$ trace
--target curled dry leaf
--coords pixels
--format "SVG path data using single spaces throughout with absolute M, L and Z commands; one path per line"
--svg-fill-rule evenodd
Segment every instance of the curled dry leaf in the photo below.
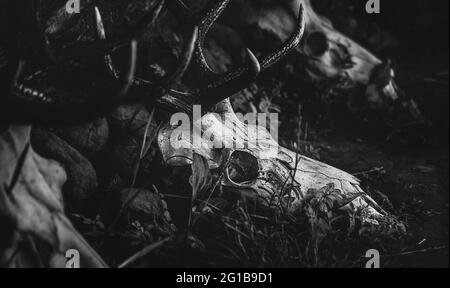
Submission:
M 209 181 L 209 165 L 207 159 L 200 154 L 194 153 L 193 156 L 192 171 L 192 175 L 190 179 L 190 183 L 192 187 L 192 202 L 197 198 L 199 194 L 207 188 Z
M 30 126 L 12 126 L 0 135 L 0 157 L 2 161 L 0 168 L 0 222 L 8 224 L 2 227 L 2 243 L 8 243 L 6 249 L 1 249 L 0 265 L 13 267 L 24 263 L 17 263 L 15 259 L 23 259 L 29 257 L 21 257 L 23 242 L 29 247 L 33 247 L 35 262 L 42 266 L 54 266 L 61 267 L 66 262 L 53 260 L 64 258 L 67 250 L 72 249 L 78 250 L 80 254 L 81 266 L 86 267 L 104 267 L 106 264 L 75 229 L 64 214 L 61 192 L 63 185 L 66 181 L 66 174 L 62 167 L 54 161 L 45 159 L 36 154 L 30 144 Z M 24 252 L 29 253 L 30 248 Z

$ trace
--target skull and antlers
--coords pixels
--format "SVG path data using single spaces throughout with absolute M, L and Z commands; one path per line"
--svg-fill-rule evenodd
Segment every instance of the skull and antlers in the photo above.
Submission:
M 219 4 L 206 14 L 207 18 L 199 26 L 199 36 L 194 61 L 206 76 L 218 78 L 213 85 L 208 84 L 206 90 L 201 90 L 189 98 L 194 100 L 188 104 L 179 105 L 179 98 L 174 98 L 177 107 L 190 107 L 198 102 L 209 107 L 213 103 L 221 102 L 215 108 L 214 113 L 208 113 L 197 123 L 203 132 L 212 131 L 211 137 L 217 142 L 221 143 L 220 147 L 240 147 L 247 146 L 247 149 L 213 149 L 209 148 L 191 149 L 173 149 L 172 135 L 177 129 L 177 123 L 170 123 L 161 129 L 159 136 L 159 145 L 165 160 L 177 166 L 189 163 L 189 159 L 193 159 L 192 153 L 196 152 L 206 157 L 214 167 L 218 167 L 225 175 L 222 185 L 236 188 L 252 190 L 254 196 L 266 204 L 273 203 L 282 203 L 281 197 L 290 199 L 290 209 L 295 209 L 303 200 L 309 189 L 322 187 L 331 183 L 345 195 L 348 202 L 341 206 L 363 207 L 368 206 L 371 214 L 381 216 L 371 205 L 379 208 L 372 199 L 363 193 L 356 178 L 342 171 L 280 147 L 275 155 L 268 150 L 279 145 L 267 133 L 254 133 L 250 136 L 248 131 L 254 129 L 261 131 L 260 127 L 249 128 L 247 124 L 242 123 L 235 114 L 228 98 L 243 89 L 260 70 L 267 69 L 297 47 L 304 32 L 305 18 L 303 6 L 299 6 L 299 16 L 296 29 L 280 49 L 271 54 L 259 62 L 248 49 L 247 54 L 251 60 L 250 68 L 242 68 L 223 76 L 214 75 L 207 63 L 203 54 L 202 42 L 213 21 L 217 19 L 229 1 L 219 1 Z M 230 176 L 230 167 L 243 164 L 247 164 L 240 170 L 251 176 L 245 177 L 245 183 L 236 183 Z M 258 143 L 249 147 L 248 143 Z M 250 139 L 253 137 L 260 137 L 260 139 Z M 219 87 L 216 83 L 222 83 Z
M 203 146 L 199 149 L 174 149 L 170 139 L 178 125 L 163 119 L 158 135 L 158 145 L 163 158 L 168 165 L 191 165 L 194 153 L 200 154 L 207 159 L 211 166 L 224 175 L 221 181 L 221 186 L 248 191 L 249 195 L 270 208 L 273 204 L 293 211 L 302 204 L 310 189 L 323 187 L 331 183 L 344 197 L 339 209 L 366 209 L 370 217 L 380 217 L 384 213 L 373 200 L 362 191 L 356 178 L 344 172 L 281 147 L 271 138 L 263 127 L 250 127 L 237 118 L 228 98 L 243 89 L 258 76 L 260 72 L 269 68 L 297 47 L 304 34 L 306 17 L 304 6 L 300 5 L 295 29 L 279 49 L 260 60 L 250 50 L 246 48 L 246 66 L 224 74 L 218 74 L 209 66 L 204 55 L 204 42 L 210 29 L 229 4 L 230 0 L 209 1 L 205 9 L 195 13 L 180 0 L 161 1 L 121 38 L 108 41 L 99 8 L 94 8 L 96 40 L 92 41 L 97 47 L 96 55 L 101 55 L 100 60 L 80 62 L 58 56 L 47 36 L 43 18 L 42 1 L 9 1 L 2 4 L 9 13 L 4 29 L 10 33 L 6 51 L 8 63 L 1 66 L 1 92 L 0 121 L 9 124 L 24 123 L 28 125 L 47 123 L 81 123 L 107 114 L 119 105 L 131 102 L 153 105 L 164 111 L 190 113 L 195 104 L 200 104 L 206 111 L 198 125 L 202 132 L 212 131 L 215 141 L 240 148 L 211 149 Z M 104 267 L 105 263 L 76 231 L 65 216 L 60 194 L 65 175 L 57 163 L 41 158 L 31 148 L 29 136 L 30 126 L 10 126 L 0 133 L 0 158 L 10 164 L 0 166 L 0 219 L 8 223 L 12 234 L 9 244 L 19 237 L 31 243 L 34 236 L 51 248 L 46 265 L 61 266 L 60 258 L 66 249 L 77 247 L 81 254 L 83 266 Z M 138 39 L 145 29 L 153 23 L 166 5 L 185 28 L 184 47 L 176 70 L 157 81 L 146 80 L 136 75 Z M 125 73 L 115 65 L 111 53 L 129 41 L 130 47 Z M 189 91 L 181 92 L 172 88 L 187 72 L 196 75 Z M 9 265 L 17 247 L 8 246 L 0 259 Z M 43 63 L 29 63 L 37 53 L 47 60 Z M 255 129 L 264 133 L 256 133 L 261 139 L 253 139 L 254 135 L 248 133 L 249 129 Z M 266 144 L 278 148 L 276 153 L 266 153 L 268 148 Z M 35 33 L 31 33 L 26 29 L 37 26 Z M 256 145 L 244 147 L 250 142 Z M 39 50 L 33 47 L 37 42 Z

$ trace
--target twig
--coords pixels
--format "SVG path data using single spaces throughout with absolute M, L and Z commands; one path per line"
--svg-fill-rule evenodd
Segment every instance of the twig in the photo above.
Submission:
M 18 243 L 13 252 L 10 256 L 5 263 L 6 264 L 1 264 L 0 268 L 1 267 L 10 267 L 11 264 L 19 253 L 22 248 L 22 242 L 20 241 L 18 241 Z
M 147 142 L 147 138 L 150 126 L 153 120 L 154 112 L 155 112 L 155 108 L 153 108 L 148 120 L 147 123 L 144 134 L 142 142 L 141 151 L 140 149 L 139 157 L 136 163 L 135 168 L 133 174 L 133 176 L 130 187 L 133 188 L 135 184 L 140 167 L 141 162 L 145 155 Z M 153 141 L 153 137 L 150 142 L 150 145 Z
M 120 268 L 124 268 L 128 266 L 134 262 L 150 253 L 154 250 L 160 247 L 170 240 L 173 237 L 167 237 L 167 238 L 152 244 L 144 248 L 133 255 L 126 260 L 121 264 L 117 267 Z
M 10 186 L 4 187 L 7 189 L 5 189 L 7 194 L 11 195 L 15 187 L 19 180 L 19 177 L 25 164 L 26 159 L 30 147 L 30 143 L 27 143 L 25 147 L 19 156 L 19 157 L 17 161 L 16 166 L 13 173 L 12 179 L 9 185 Z
M 448 246 L 440 246 L 436 247 L 432 247 L 418 250 L 404 252 L 396 254 L 381 255 L 381 257 L 392 257 L 405 256 L 414 254 L 419 253 L 424 253 L 434 251 L 438 251 L 443 250 L 447 248 L 448 250 Z
M 384 167 L 375 167 L 375 168 L 365 171 L 358 172 L 351 174 L 354 176 L 358 176 L 370 174 L 375 173 L 381 173 L 385 171 Z

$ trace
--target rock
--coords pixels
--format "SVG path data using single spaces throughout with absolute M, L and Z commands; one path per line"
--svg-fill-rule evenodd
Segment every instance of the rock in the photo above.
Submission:
M 139 137 L 143 137 L 145 130 L 150 114 L 144 106 L 139 104 L 140 105 L 123 105 L 117 108 L 111 115 L 109 119 L 111 124 L 111 128 L 113 129 L 115 133 L 119 133 L 121 135 L 135 136 Z M 156 130 L 157 126 L 155 123 L 152 123 L 150 129 L 150 131 Z
M 35 150 L 44 157 L 55 160 L 63 166 L 67 174 L 67 181 L 63 187 L 63 195 L 66 208 L 68 212 L 74 212 L 78 213 L 87 211 L 88 205 L 93 198 L 96 192 L 98 186 L 96 172 L 90 162 L 74 148 L 53 133 L 42 129 L 32 129 L 31 142 Z
M 91 156 L 105 149 L 107 143 L 109 138 L 109 126 L 106 118 L 102 118 L 96 120 L 92 122 L 81 125 L 58 129 L 56 132 L 57 135 L 67 142 L 76 149 L 82 153 L 87 156 Z
M 139 144 L 131 138 L 121 140 L 120 142 L 114 144 L 112 148 L 111 155 L 112 164 L 119 175 L 126 183 L 130 184 L 131 179 L 132 179 L 136 162 L 139 156 Z
M 164 207 L 162 202 L 160 196 L 147 190 L 143 189 L 128 188 L 120 191 L 120 201 L 122 205 L 128 203 L 127 210 L 134 214 L 153 217 L 154 216 L 164 216 Z M 134 197 L 129 203 L 127 201 Z
M 112 144 L 111 154 L 112 164 L 122 179 L 127 183 L 131 180 L 134 174 L 135 167 L 140 155 L 141 147 L 145 133 L 146 126 L 151 115 L 143 105 L 125 105 L 119 107 L 110 117 L 111 128 L 115 136 Z M 147 169 L 149 164 L 158 152 L 156 141 L 156 134 L 158 126 L 154 120 L 150 125 L 147 135 L 147 144 L 145 156 L 140 166 L 140 174 Z

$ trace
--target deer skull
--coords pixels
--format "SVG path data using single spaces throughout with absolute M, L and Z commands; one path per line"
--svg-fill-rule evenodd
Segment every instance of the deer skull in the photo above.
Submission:
M 334 28 L 330 20 L 323 16 L 316 13 L 310 0 L 294 0 L 290 1 L 237 1 L 232 4 L 233 8 L 229 16 L 224 21 L 231 27 L 249 32 L 246 37 L 254 38 L 254 42 L 260 43 L 265 46 L 264 39 L 260 39 L 260 35 L 269 35 L 281 41 L 287 39 L 295 25 L 295 19 L 298 15 L 299 7 L 303 5 L 305 16 L 305 32 L 301 43 L 297 48 L 297 56 L 291 59 L 297 59 L 299 70 L 301 70 L 311 84 L 324 95 L 344 94 L 350 96 L 345 98 L 348 111 L 359 118 L 365 119 L 370 112 L 392 114 L 396 111 L 394 107 L 404 110 L 416 120 L 421 119 L 420 112 L 416 104 L 403 93 L 397 86 L 394 79 L 395 74 L 390 61 L 383 61 L 368 50 Z M 245 10 L 245 15 L 251 15 L 239 21 L 235 21 L 235 15 L 240 13 Z M 330 99 L 333 103 L 336 99 Z
M 394 80 L 395 74 L 389 61 L 384 62 L 360 45 L 334 28 L 330 20 L 317 14 L 312 7 L 311 0 L 291 1 L 288 5 L 293 13 L 302 2 L 307 15 L 304 43 L 299 47 L 302 57 L 305 61 L 305 69 L 310 78 L 318 85 L 331 81 L 334 89 L 364 88 L 363 93 L 359 93 L 354 99 L 349 99 L 348 107 L 352 113 L 363 113 L 365 109 L 382 110 L 389 110 L 389 105 L 399 100 L 403 101 Z
M 341 192 L 343 205 L 339 208 L 353 211 L 364 210 L 367 216 L 380 217 L 383 211 L 369 196 L 365 195 L 359 185 L 359 180 L 347 173 L 279 146 L 266 128 L 255 125 L 243 123 L 234 112 L 229 100 L 225 100 L 218 105 L 214 113 L 208 113 L 192 124 L 199 128 L 206 142 L 196 146 L 193 139 L 180 136 L 180 125 L 178 121 L 168 124 L 159 131 L 158 143 L 164 159 L 167 164 L 174 166 L 190 165 L 193 160 L 193 153 L 199 154 L 207 159 L 211 167 L 223 174 L 221 185 L 234 189 L 268 207 L 280 207 L 289 211 L 294 211 L 300 207 L 310 190 L 317 190 L 330 184 Z
M 228 98 L 245 87 L 260 71 L 269 67 L 298 46 L 304 30 L 307 12 L 302 5 L 298 6 L 298 20 L 292 36 L 288 37 L 282 48 L 260 61 L 247 49 L 249 67 L 230 72 L 224 75 L 216 75 L 208 65 L 203 54 L 203 43 L 209 29 L 228 4 L 229 0 L 213 3 L 211 10 L 207 10 L 206 17 L 200 20 L 198 40 L 196 44 L 194 60 L 204 77 L 198 79 L 213 79 L 200 89 L 190 93 L 181 94 L 170 93 L 161 100 L 185 112 L 192 112 L 192 104 L 203 104 L 211 112 L 198 119 L 193 120 L 193 131 L 196 127 L 201 139 L 206 139 L 206 142 L 196 143 L 195 135 L 183 136 L 183 131 L 178 120 L 170 122 L 159 131 L 158 143 L 164 159 L 170 165 L 179 166 L 191 164 L 194 152 L 203 156 L 209 161 L 211 166 L 222 172 L 224 176 L 221 184 L 226 187 L 235 188 L 249 192 L 248 195 L 252 196 L 268 206 L 277 205 L 292 211 L 299 207 L 311 189 L 318 190 L 326 185 L 331 184 L 342 192 L 342 209 L 366 209 L 369 215 L 378 217 L 382 211 L 371 198 L 363 193 L 356 178 L 340 170 L 300 155 L 278 145 L 266 129 L 255 124 L 244 124 L 235 114 Z M 181 1 L 173 1 L 172 3 L 181 3 Z

